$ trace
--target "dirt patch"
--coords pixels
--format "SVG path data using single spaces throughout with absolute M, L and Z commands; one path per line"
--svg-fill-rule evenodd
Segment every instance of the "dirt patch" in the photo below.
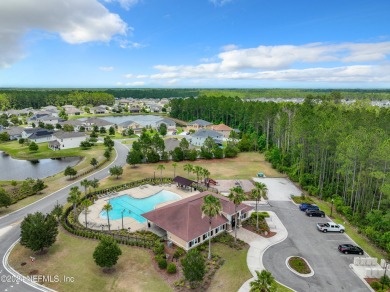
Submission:
M 257 230 L 256 227 L 249 225 L 245 225 L 247 226 L 243 226 L 243 228 L 259 235 L 265 238 L 270 238 L 277 234 L 276 232 L 268 231 L 269 232 L 258 229 L 260 230 Z

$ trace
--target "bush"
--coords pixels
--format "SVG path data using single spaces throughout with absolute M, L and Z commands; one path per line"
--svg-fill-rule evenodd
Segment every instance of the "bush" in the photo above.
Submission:
M 164 254 L 164 244 L 159 241 L 161 240 L 156 240 L 153 248 L 153 252 L 157 255 L 162 254 Z
M 174 258 L 178 259 L 179 258 L 183 255 L 184 255 L 185 252 L 184 249 L 183 249 L 179 247 L 180 248 L 177 248 L 173 255 L 173 259 Z
M 175 263 L 172 262 L 168 264 L 167 269 L 168 274 L 174 274 L 178 271 L 177 270 Z
M 155 257 L 155 258 L 159 268 L 162 269 L 166 269 L 167 267 L 167 262 L 165 258 L 160 255 L 158 256 Z
M 371 288 L 372 288 L 376 291 L 382 288 L 380 287 L 382 286 L 379 282 L 375 281 L 376 282 L 371 282 L 370 284 Z

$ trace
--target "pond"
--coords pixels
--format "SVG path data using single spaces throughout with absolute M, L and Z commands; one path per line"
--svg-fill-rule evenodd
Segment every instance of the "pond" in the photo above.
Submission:
M 27 160 L 23 160 L 15 159 L 5 153 L 0 151 L 0 181 L 5 180 L 24 180 L 27 178 L 34 178 L 32 179 L 44 178 L 58 173 L 64 171 L 67 166 L 74 166 L 82 159 L 78 157 L 55 158 L 51 159 Z

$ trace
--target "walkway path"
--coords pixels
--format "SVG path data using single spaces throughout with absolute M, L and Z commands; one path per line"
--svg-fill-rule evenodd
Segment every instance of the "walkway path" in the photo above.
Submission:
M 237 237 L 242 240 L 246 242 L 250 245 L 247 256 L 247 261 L 248 267 L 253 276 L 253 277 L 244 283 L 239 290 L 239 292 L 245 292 L 250 290 L 250 282 L 254 280 L 256 276 L 256 271 L 260 271 L 264 269 L 262 259 L 263 255 L 267 249 L 271 246 L 280 242 L 286 239 L 288 235 L 288 233 L 286 229 L 280 220 L 274 212 L 268 211 L 270 217 L 270 221 L 274 224 L 269 224 L 273 227 L 269 230 L 277 233 L 273 237 L 265 238 L 254 233 L 244 228 L 237 229 Z

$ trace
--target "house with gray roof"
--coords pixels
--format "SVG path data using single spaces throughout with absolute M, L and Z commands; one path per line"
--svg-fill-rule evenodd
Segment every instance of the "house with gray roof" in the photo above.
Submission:
M 84 126 L 83 122 L 79 120 L 75 119 L 76 120 L 70 120 L 60 121 L 59 124 L 63 127 L 65 125 L 69 125 L 73 126 L 75 132 L 76 130 L 76 132 L 80 131 L 80 127 Z
M 208 137 L 211 137 L 217 144 L 222 145 L 223 138 L 223 134 L 213 130 L 201 129 L 192 135 L 190 143 L 195 146 L 203 146 L 205 141 Z
M 156 128 L 159 129 L 162 124 L 165 124 L 167 128 L 167 132 L 170 133 L 175 133 L 176 131 L 176 122 L 173 121 L 173 120 L 166 118 L 164 118 L 156 122 Z
M 12 126 L 7 129 L 3 129 L 3 131 L 8 133 L 10 137 L 10 140 L 17 140 L 22 137 L 22 133 L 24 130 L 24 128 L 17 126 Z
M 187 123 L 186 131 L 189 132 L 191 130 L 193 130 L 198 131 L 198 130 L 207 128 L 213 124 L 209 122 L 201 119 L 197 119 L 197 120 Z
M 52 141 L 48 142 L 48 147 L 53 150 L 58 150 L 75 148 L 79 147 L 81 142 L 85 141 L 88 137 L 88 135 L 83 132 L 72 132 L 58 131 L 52 134 Z
M 41 128 L 28 128 L 24 129 L 21 135 L 22 135 L 22 138 L 27 139 L 36 143 L 38 143 L 47 142 L 52 140 L 52 135 L 54 132 L 54 131 Z
M 104 127 L 107 131 L 110 127 L 114 126 L 114 123 L 109 122 L 103 119 L 97 118 L 95 117 L 91 117 L 82 122 L 84 126 L 87 130 L 92 130 L 94 126 L 96 126 L 100 129 L 102 127 Z

